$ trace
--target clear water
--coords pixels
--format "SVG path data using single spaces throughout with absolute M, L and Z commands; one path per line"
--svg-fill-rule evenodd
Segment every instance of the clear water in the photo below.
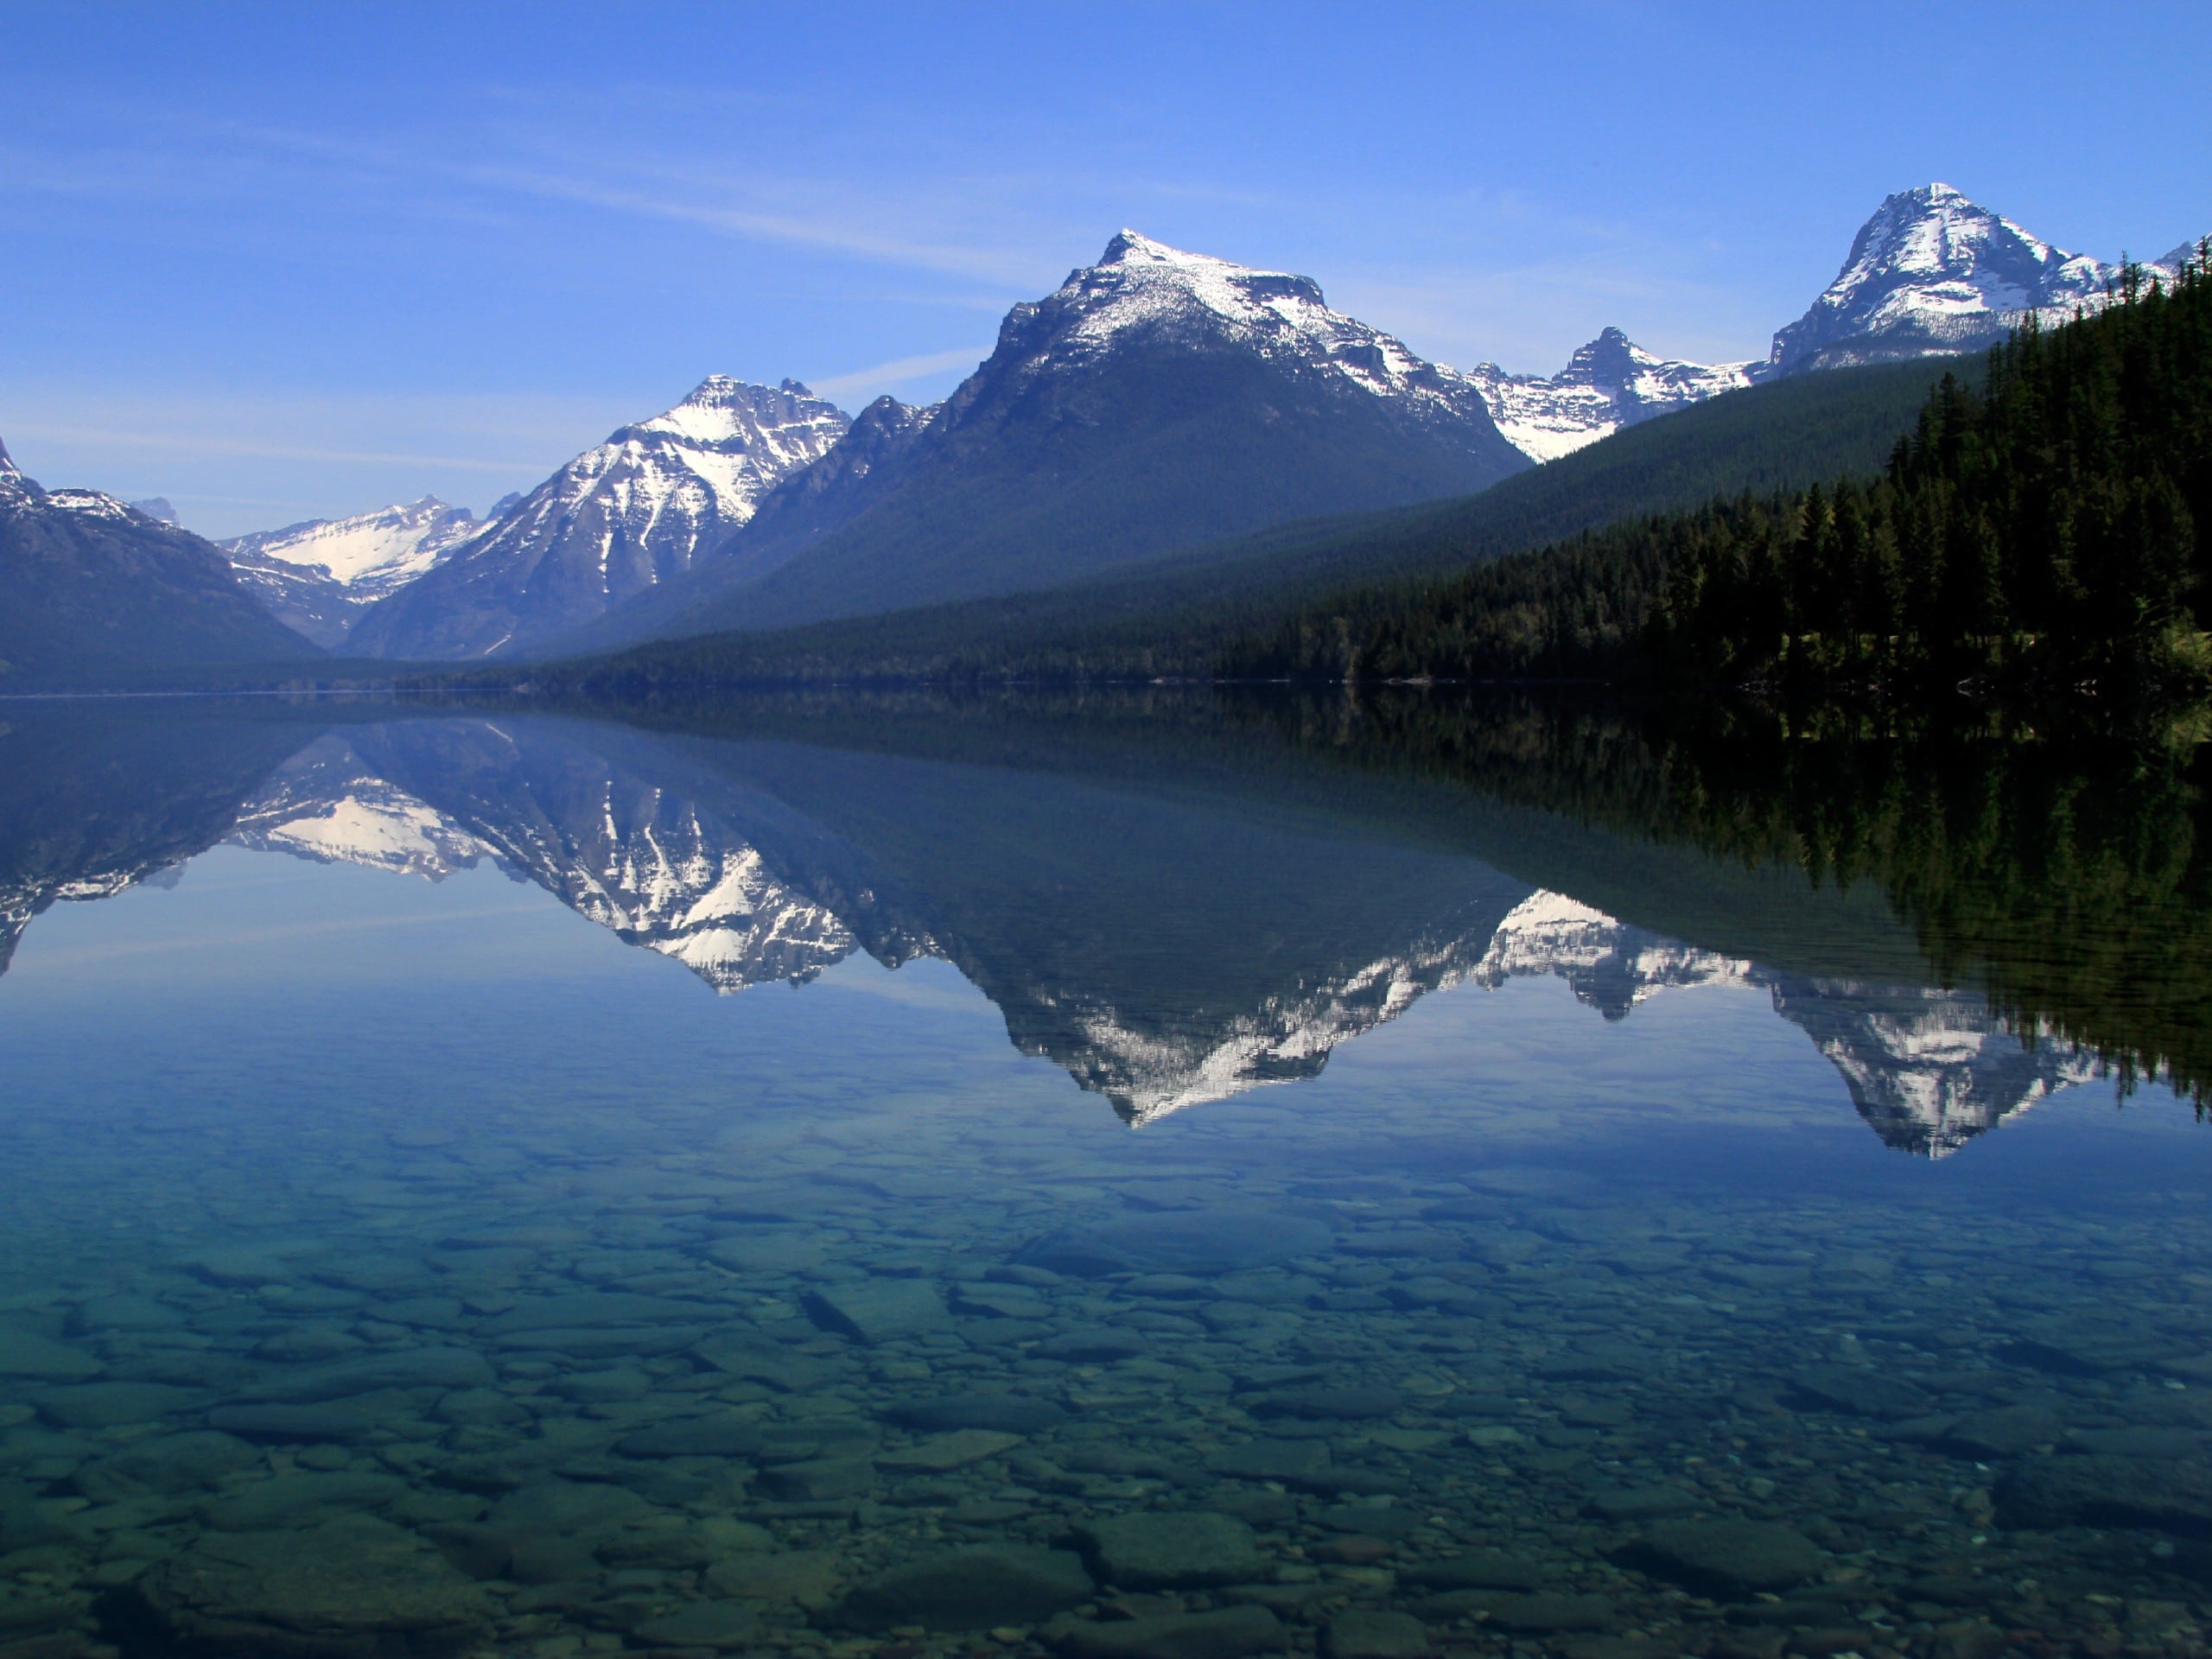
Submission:
M 2212 1624 L 2212 1343 L 2206 1128 L 2159 1084 L 2126 1100 L 2068 1045 L 2013 1035 L 1971 988 L 1939 986 L 1888 903 L 1450 788 L 1429 796 L 1253 736 L 1126 722 L 1090 750 L 1052 727 L 845 717 L 717 738 L 536 715 L 22 709 L 0 740 L 10 961 L 0 983 L 0 1655 L 1135 1654 L 2018 1655 L 2198 1653 Z

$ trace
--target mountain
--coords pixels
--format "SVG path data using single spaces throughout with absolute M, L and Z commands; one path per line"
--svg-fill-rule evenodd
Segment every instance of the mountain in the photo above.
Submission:
M 715 375 L 664 414 L 613 432 L 605 442 L 573 460 L 445 562 L 366 609 L 348 639 L 353 651 L 389 658 L 452 658 L 520 653 L 590 622 L 611 607 L 680 574 L 746 522 L 773 485 L 821 457 L 846 432 L 849 417 L 793 380 L 769 389 Z
M 859 488 L 826 493 L 821 518 L 779 515 L 772 550 L 784 561 L 735 591 L 706 593 L 680 622 L 683 632 L 767 626 L 1055 585 L 1166 551 L 1303 516 L 1393 505 L 1476 491 L 1529 464 L 1500 433 L 1476 382 L 1421 359 L 1394 338 L 1328 308 L 1313 280 L 1181 251 L 1125 230 L 1052 295 L 1009 311 L 992 356 L 910 434 L 899 465 L 870 472 Z M 735 537 L 726 556 L 753 559 L 751 528 Z
M 2076 306 L 2099 304 L 2118 270 L 2092 257 L 2063 252 L 1941 182 L 1890 195 L 1861 228 L 1838 276 L 1799 320 L 1776 333 L 1765 372 L 1780 374 L 1940 353 L 1980 350 L 2001 341 L 2028 311 L 2049 312 L 2060 321 Z
M 563 668 L 531 667 L 532 682 L 624 692 L 649 686 L 782 683 L 801 680 L 1149 677 L 1215 674 L 1238 637 L 1349 588 L 1438 575 L 1642 514 L 1692 507 L 1717 493 L 1766 493 L 1880 467 L 1949 365 L 1908 362 L 1789 378 L 1726 393 L 1661 420 L 1646 421 L 1470 496 L 1393 510 L 1300 521 L 1119 567 L 1060 587 L 762 632 L 679 638 L 671 613 L 644 613 L 643 645 Z M 579 648 L 620 647 L 628 637 L 614 630 L 641 613 L 613 613 Z
M 190 664 L 293 661 L 318 655 L 313 645 L 269 614 L 241 588 L 223 554 L 201 538 L 149 517 L 112 497 L 83 489 L 46 490 L 21 473 L 0 445 L 0 681 L 15 678 L 60 679 Z
M 1565 369 L 1552 378 L 1510 374 L 1494 364 L 1484 363 L 1467 373 L 1480 391 L 1500 431 L 1531 461 L 1553 461 L 1628 426 L 1749 385 L 1753 364 L 1711 366 L 1661 359 L 1635 345 L 1618 328 L 1607 327 L 1594 340 L 1577 350 Z
M 939 406 L 912 407 L 886 396 L 862 409 L 842 439 L 815 462 L 785 478 L 764 497 L 746 527 L 715 556 L 696 560 L 690 569 L 624 602 L 560 642 L 564 652 L 599 649 L 685 631 L 686 617 L 785 563 L 845 524 L 895 487 Z
M 434 569 L 469 538 L 485 529 L 466 508 L 453 507 L 427 494 L 418 501 L 340 518 L 307 521 L 216 543 L 230 558 L 243 584 L 279 620 L 326 648 L 342 645 L 353 623 L 368 607 Z
M 160 522 L 175 525 L 181 522 L 175 505 L 166 497 L 155 497 L 127 503 L 132 509 Z

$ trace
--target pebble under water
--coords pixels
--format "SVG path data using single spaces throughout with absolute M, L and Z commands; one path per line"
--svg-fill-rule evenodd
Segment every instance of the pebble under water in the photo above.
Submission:
M 2212 1633 L 2212 1273 L 2203 1127 L 2163 1085 L 2126 1099 L 2069 1045 L 2012 1037 L 1965 994 L 1767 965 L 1636 928 L 1490 865 L 1292 807 L 909 758 L 672 746 L 583 726 L 492 722 L 534 766 L 494 787 L 485 728 L 461 719 L 283 738 L 194 836 L 162 817 L 135 862 L 113 822 L 80 867 L 19 865 L 16 950 L 0 987 L 0 1658 L 774 1654 L 1136 1656 L 1515 1655 L 1603 1659 L 2195 1655 Z M 982 842 L 1132 814 L 1065 879 L 1035 880 L 1007 846 L 969 868 L 915 826 L 982 803 Z M 1347 932 L 1327 893 L 1349 889 L 1396 952 Z M 1267 939 L 1266 970 L 1193 939 Z

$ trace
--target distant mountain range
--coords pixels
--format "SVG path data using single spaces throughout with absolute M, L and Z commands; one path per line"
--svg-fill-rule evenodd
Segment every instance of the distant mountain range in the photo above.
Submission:
M 1548 378 L 1428 363 L 1394 337 L 1330 308 L 1312 279 L 1182 251 L 1126 230 L 1052 294 L 1007 313 L 995 352 L 942 404 L 915 409 L 886 397 L 852 418 L 793 380 L 769 388 L 713 376 L 664 413 L 624 428 L 483 521 L 433 499 L 238 538 L 224 544 L 242 588 L 305 639 L 346 654 L 424 660 L 533 658 L 709 632 L 770 628 L 1052 588 L 1289 522 L 1467 495 L 1667 413 L 1780 376 L 1983 348 L 2027 316 L 2101 305 L 2117 268 L 2054 248 L 1944 184 L 1891 195 L 1860 230 L 1838 276 L 1801 318 L 1777 331 L 1766 360 L 1711 365 L 1662 359 L 1608 327 Z

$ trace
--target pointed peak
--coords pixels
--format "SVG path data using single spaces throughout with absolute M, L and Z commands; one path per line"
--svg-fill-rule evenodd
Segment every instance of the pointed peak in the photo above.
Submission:
M 20 470 L 13 461 L 8 452 L 3 441 L 0 441 L 0 476 L 21 476 Z
M 1180 250 L 1147 237 L 1125 226 L 1110 239 L 1098 263 L 1100 268 L 1126 265 L 1198 266 L 1229 266 L 1230 262 Z
M 1281 298 L 1325 306 L 1319 286 L 1311 279 L 1282 271 L 1247 267 L 1217 257 L 1180 250 L 1125 228 L 1110 239 L 1098 264 L 1072 270 L 1062 292 L 1080 291 L 1093 302 L 1101 296 L 1155 293 L 1179 289 L 1212 309 L 1234 313 L 1249 304 Z
M 1659 361 L 1637 346 L 1618 327 L 1607 326 L 1594 339 L 1576 349 L 1559 378 L 1561 384 L 1580 384 L 1617 388 L 1624 385 L 1637 370 Z
M 777 397 L 793 397 L 820 402 L 811 389 L 798 380 L 786 378 L 775 386 L 745 381 L 728 375 L 717 373 L 707 376 L 670 413 L 684 409 L 721 409 L 741 404 L 760 408 Z
M 706 376 L 678 405 L 706 405 L 727 401 L 734 392 L 753 388 L 730 376 L 717 373 Z

